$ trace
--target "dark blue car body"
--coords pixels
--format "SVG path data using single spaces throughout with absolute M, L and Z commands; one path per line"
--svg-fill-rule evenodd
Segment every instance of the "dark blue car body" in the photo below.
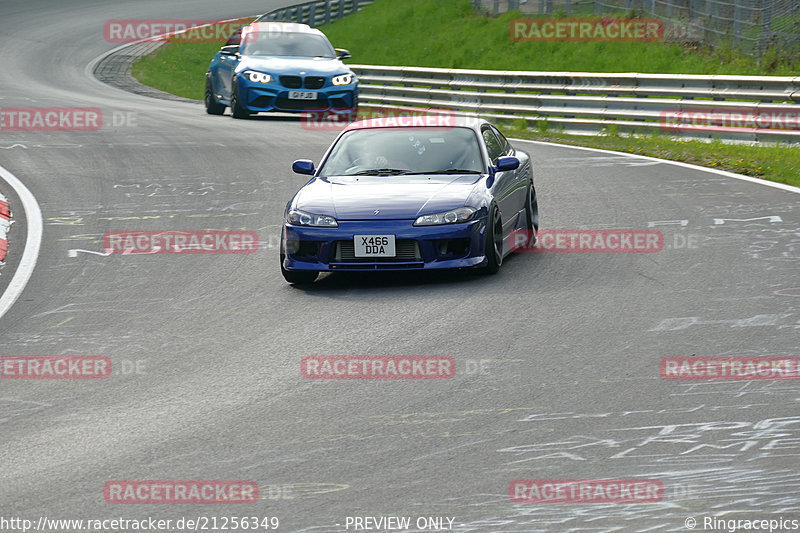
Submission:
M 212 59 L 206 77 L 206 109 L 211 114 L 222 114 L 228 106 L 235 118 L 245 118 L 251 114 L 261 112 L 299 112 L 310 110 L 318 112 L 353 113 L 358 101 L 358 81 L 355 75 L 341 60 L 350 56 L 348 51 L 334 49 L 323 33 L 304 24 L 264 22 L 243 27 L 239 44 L 224 46 Z
M 493 125 L 478 119 L 456 119 L 452 129 L 463 128 L 457 135 L 469 142 L 458 142 L 458 150 L 475 150 L 474 154 L 462 158 L 473 171 L 461 173 L 454 169 L 444 173 L 409 172 L 395 174 L 366 171 L 347 173 L 340 170 L 331 176 L 325 171 L 329 158 L 338 157 L 336 150 L 344 137 L 358 132 L 363 137 L 381 132 L 400 132 L 392 140 L 392 148 L 401 148 L 407 139 L 421 158 L 435 159 L 447 141 L 445 134 L 432 133 L 436 128 L 396 127 L 372 119 L 352 123 L 336 138 L 317 169 L 309 160 L 298 160 L 293 166 L 295 172 L 315 175 L 287 204 L 281 240 L 281 269 L 288 282 L 299 283 L 313 281 L 319 272 L 350 271 L 457 269 L 481 266 L 494 273 L 510 251 L 509 236 L 515 230 L 535 231 L 538 226 L 538 209 L 529 155 L 512 146 Z M 356 257 L 354 238 L 371 235 L 395 236 L 395 255 L 391 257 Z M 421 217 L 466 208 L 464 222 L 417 225 Z M 300 224 L 297 213 L 306 216 L 306 222 L 318 219 L 335 227 Z M 446 168 L 456 157 L 449 153 L 437 166 Z M 404 166 L 414 168 L 413 162 Z

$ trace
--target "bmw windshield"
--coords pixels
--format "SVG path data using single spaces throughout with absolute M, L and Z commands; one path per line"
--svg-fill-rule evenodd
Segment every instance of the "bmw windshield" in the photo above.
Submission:
M 319 170 L 319 176 L 390 175 L 437 174 L 478 174 L 486 172 L 479 144 L 475 134 L 471 129 L 458 127 L 442 128 L 409 127 L 405 128 L 380 128 L 353 130 L 342 135 Z
M 336 54 L 329 42 L 321 35 L 302 33 L 291 33 L 274 31 L 248 32 L 241 47 L 241 54 L 247 56 L 309 57 L 335 58 Z

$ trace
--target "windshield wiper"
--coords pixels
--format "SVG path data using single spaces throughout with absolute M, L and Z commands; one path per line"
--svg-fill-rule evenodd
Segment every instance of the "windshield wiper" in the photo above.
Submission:
M 394 175 L 406 174 L 410 173 L 406 170 L 401 169 L 385 168 L 378 169 L 370 169 L 362 170 L 350 175 Z
M 407 172 L 407 174 L 413 174 L 411 175 L 422 174 L 482 174 L 482 172 L 480 171 L 464 169 L 458 169 L 453 168 L 449 169 L 442 169 L 429 171 L 411 172 Z

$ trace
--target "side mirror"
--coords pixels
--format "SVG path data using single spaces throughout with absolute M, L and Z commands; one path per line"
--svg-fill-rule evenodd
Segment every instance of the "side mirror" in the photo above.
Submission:
M 226 45 L 237 45 L 237 46 L 241 44 L 241 36 L 243 27 L 240 27 L 231 34 L 226 43 Z
M 220 53 L 224 55 L 233 56 L 238 55 L 239 51 L 239 45 L 225 45 L 227 46 L 223 46 L 220 50 Z
M 495 172 L 498 172 L 514 170 L 518 168 L 520 164 L 520 162 L 518 158 L 511 156 L 507 156 L 503 157 L 498 157 L 497 164 L 494 168 Z
M 346 49 L 336 48 L 335 50 L 337 54 L 338 59 L 342 60 L 351 58 L 351 53 Z
M 300 159 L 293 162 L 292 167 L 293 172 L 299 174 L 310 175 L 314 175 L 315 171 L 315 167 L 313 161 L 304 159 Z

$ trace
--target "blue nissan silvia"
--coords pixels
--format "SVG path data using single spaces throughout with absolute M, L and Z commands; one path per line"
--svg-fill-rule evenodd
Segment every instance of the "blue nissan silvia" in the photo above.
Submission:
M 533 243 L 538 225 L 538 206 L 529 155 L 513 147 L 493 125 L 480 119 L 429 116 L 412 120 L 375 118 L 352 123 L 345 128 L 326 152 L 318 168 L 308 159 L 293 162 L 293 172 L 313 176 L 286 205 L 280 251 L 281 272 L 288 282 L 298 284 L 314 282 L 320 272 L 481 268 L 485 273 L 496 274 L 506 254 L 510 253 L 509 236 L 514 230 L 525 230 Z
M 341 61 L 350 57 L 349 51 L 342 49 L 334 49 L 323 33 L 304 24 L 268 22 L 259 22 L 244 27 L 236 38 L 239 44 L 224 45 L 212 60 L 206 75 L 205 104 L 208 114 L 221 115 L 230 106 L 233 118 L 246 118 L 255 113 L 272 111 L 289 112 L 300 112 L 308 110 L 346 115 L 357 109 L 358 87 L 357 76 Z

